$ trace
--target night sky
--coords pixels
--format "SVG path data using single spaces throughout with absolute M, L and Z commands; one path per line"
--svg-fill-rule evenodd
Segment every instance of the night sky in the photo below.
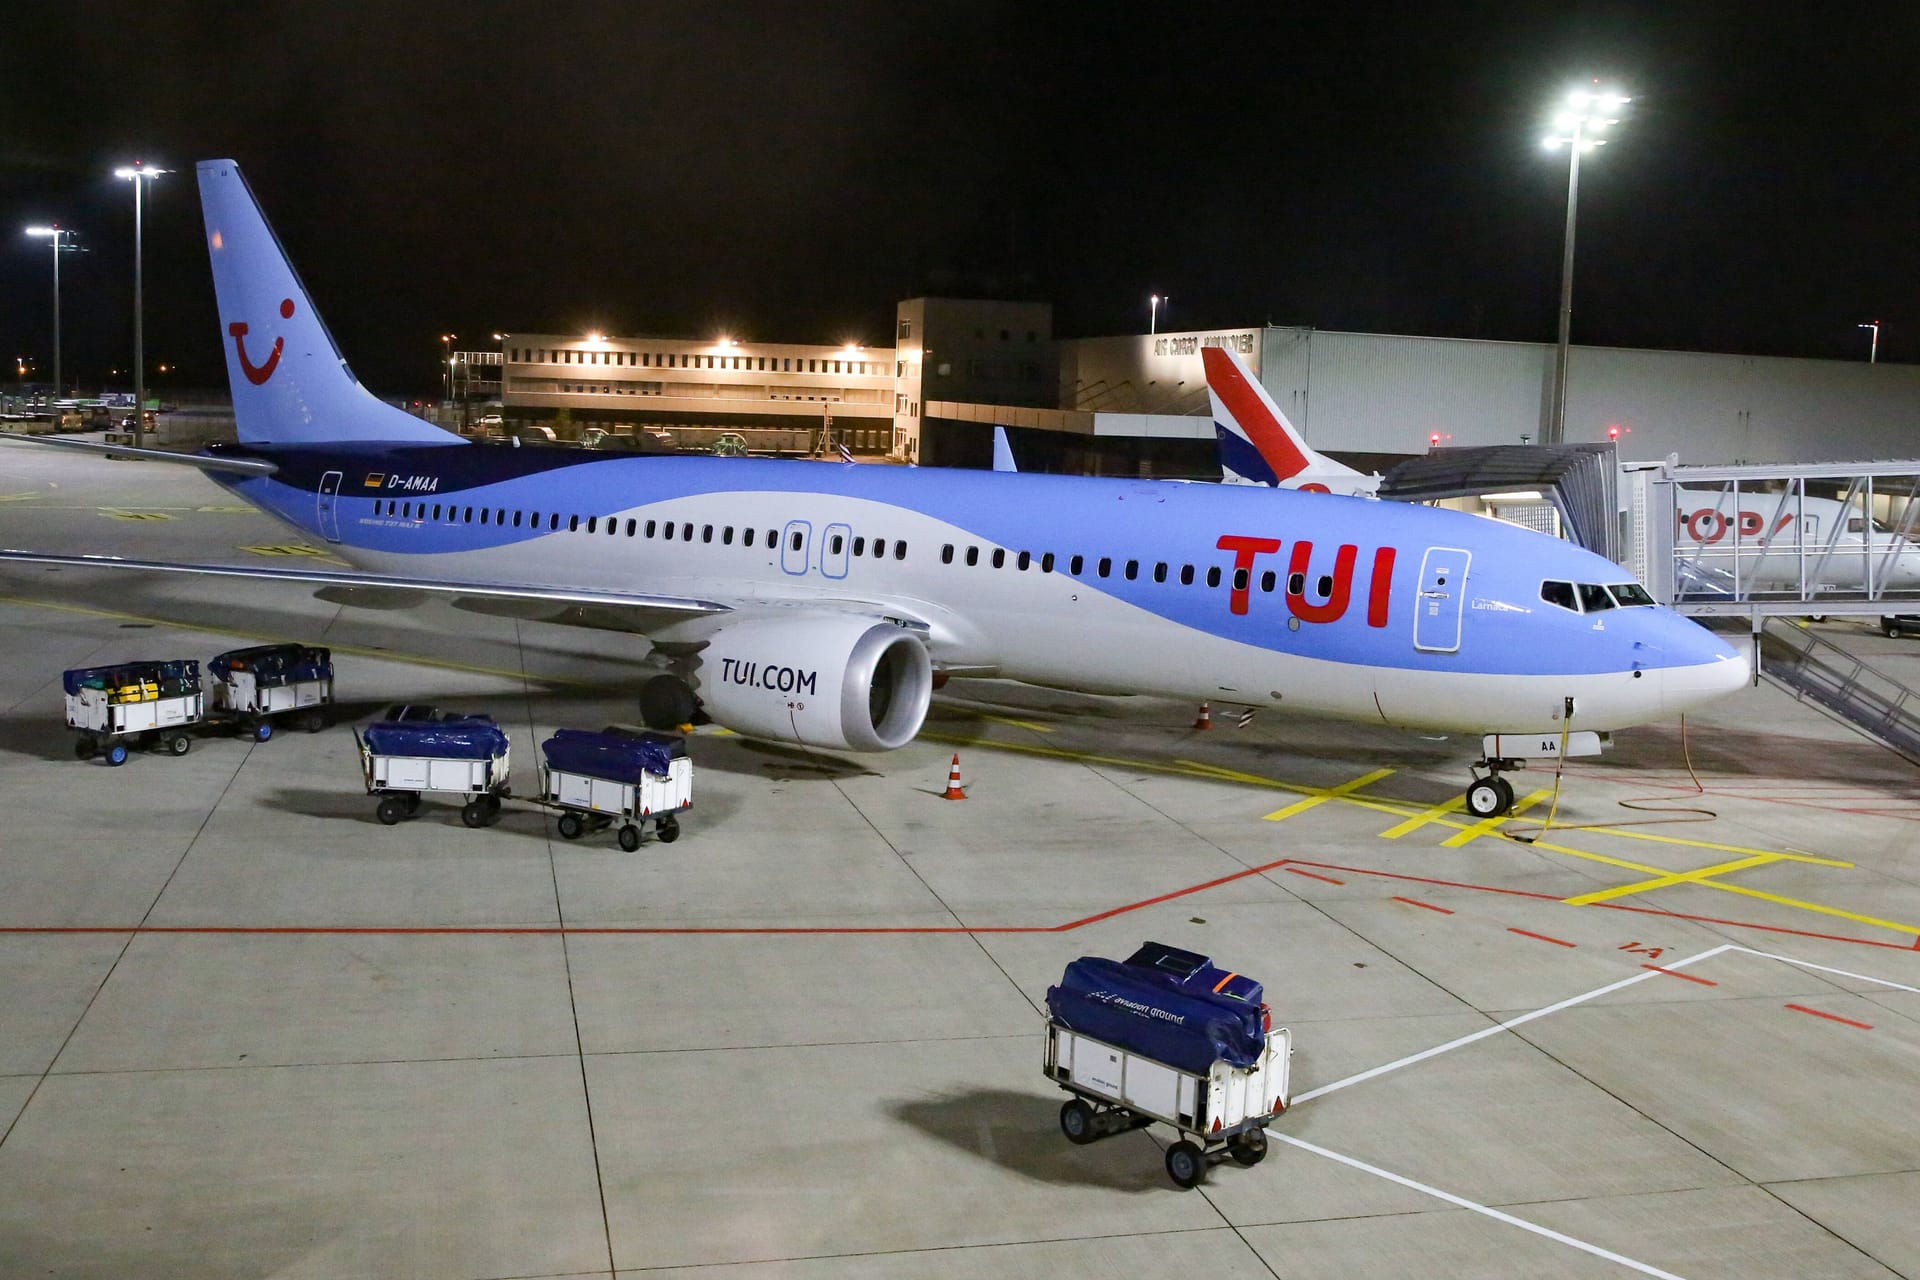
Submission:
M 63 261 L 66 369 L 91 386 L 131 357 L 132 196 L 109 171 L 138 157 L 183 171 L 153 187 L 145 238 L 148 360 L 181 364 L 175 387 L 224 383 L 192 162 L 237 158 L 357 373 L 382 395 L 429 394 L 438 386 L 439 333 L 475 338 L 499 329 L 889 344 L 893 302 L 921 292 L 1046 298 L 1062 336 L 1144 331 L 1149 292 L 1172 296 L 1172 329 L 1264 323 L 1548 342 L 1554 335 L 1567 169 L 1538 147 L 1551 104 L 1568 86 L 1598 75 L 1637 96 L 1612 143 L 1583 164 L 1574 330 L 1576 342 L 1865 359 L 1864 320 L 1882 320 L 1882 360 L 1920 362 L 1920 6 L 1770 6 L 903 3 L 317 4 L 27 3 L 9 9 L 0 46 L 0 354 L 50 361 L 50 252 L 19 229 L 50 220 L 78 228 L 91 252 Z

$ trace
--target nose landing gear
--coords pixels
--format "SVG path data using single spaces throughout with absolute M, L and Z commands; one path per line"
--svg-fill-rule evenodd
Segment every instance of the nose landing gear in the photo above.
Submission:
M 1490 757 L 1476 763 L 1474 780 L 1466 790 L 1463 805 L 1474 817 L 1482 819 L 1504 815 L 1512 809 L 1515 799 L 1515 792 L 1510 782 L 1502 775 L 1502 771 L 1520 768 L 1524 761 L 1508 758 Z M 1487 770 L 1486 776 L 1480 776 L 1479 769 Z

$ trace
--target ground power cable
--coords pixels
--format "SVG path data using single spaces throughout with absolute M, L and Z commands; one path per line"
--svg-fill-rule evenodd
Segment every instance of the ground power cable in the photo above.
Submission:
M 1573 716 L 1573 699 L 1568 697 L 1563 717 L 1549 812 L 1546 819 L 1535 829 L 1502 829 L 1499 834 L 1520 843 L 1533 844 L 1549 831 L 1605 830 L 1682 823 L 1694 823 L 1717 820 L 1718 812 L 1698 805 L 1682 804 L 1676 807 L 1653 807 L 1657 805 L 1669 805 L 1676 797 L 1656 795 L 1634 797 L 1617 801 L 1618 805 L 1629 810 L 1665 816 L 1641 819 L 1559 825 L 1555 823 L 1566 763 Z M 1684 762 L 1696 795 L 1704 796 L 1705 790 L 1691 762 L 1685 714 L 1680 716 L 1680 738 Z

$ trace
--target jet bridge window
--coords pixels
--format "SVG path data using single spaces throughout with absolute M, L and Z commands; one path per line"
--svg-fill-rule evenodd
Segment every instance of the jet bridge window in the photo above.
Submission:
M 1578 583 L 1577 588 L 1584 612 L 1593 613 L 1615 608 L 1615 601 L 1605 588 L 1596 584 Z
M 1622 607 L 1642 607 L 1655 605 L 1656 601 L 1644 587 L 1637 583 L 1611 584 L 1608 589 Z

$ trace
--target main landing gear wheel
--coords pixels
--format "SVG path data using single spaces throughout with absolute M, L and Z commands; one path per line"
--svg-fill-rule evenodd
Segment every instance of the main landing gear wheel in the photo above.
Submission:
M 1166 1169 L 1172 1181 L 1185 1190 L 1199 1186 L 1205 1175 L 1207 1164 L 1201 1149 L 1191 1142 L 1183 1140 L 1174 1142 L 1167 1150 L 1165 1156 Z
M 576 840 L 584 833 L 584 824 L 582 820 L 577 814 L 569 813 L 560 816 L 557 825 L 558 831 L 562 838 L 569 840 Z
M 1059 1126 L 1069 1141 L 1077 1145 L 1087 1145 L 1098 1138 L 1093 1111 L 1082 1099 L 1074 1098 L 1063 1104 L 1059 1113 Z
M 629 852 L 637 851 L 641 844 L 641 833 L 637 826 L 630 824 L 621 827 L 617 835 L 618 846 L 624 851 Z
M 1465 807 L 1473 816 L 1483 819 L 1503 815 L 1513 807 L 1514 793 L 1510 784 L 1497 774 L 1488 777 L 1476 779 L 1467 789 L 1465 795 Z

